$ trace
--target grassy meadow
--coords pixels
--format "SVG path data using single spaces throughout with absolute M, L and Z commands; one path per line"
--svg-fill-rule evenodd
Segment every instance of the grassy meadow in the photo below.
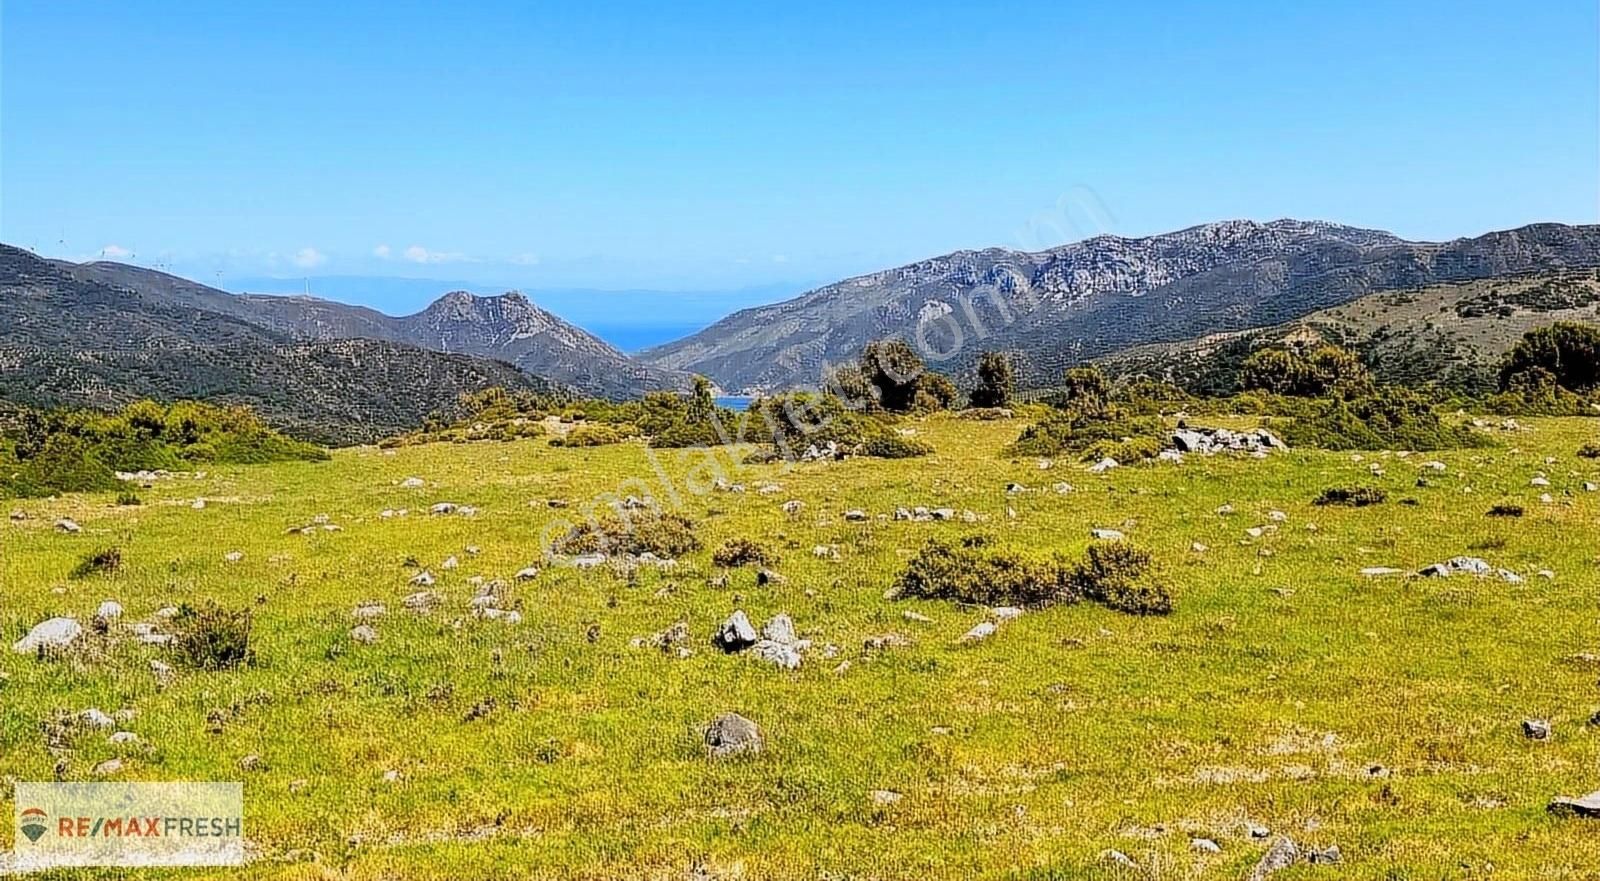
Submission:
M 89 780 L 97 763 L 122 757 L 116 780 L 244 780 L 252 864 L 241 870 L 185 870 L 170 877 L 318 878 L 895 879 L 1244 878 L 1268 846 L 1252 824 L 1310 847 L 1340 846 L 1340 865 L 1295 865 L 1275 879 L 1595 878 L 1600 870 L 1600 824 L 1546 814 L 1549 798 L 1600 790 L 1600 659 L 1600 492 L 1600 463 L 1575 454 L 1600 434 L 1596 420 L 1535 418 L 1491 448 L 1428 454 L 1289 452 L 1263 460 L 1216 456 L 1090 473 L 1079 464 L 1004 457 L 1024 423 L 938 416 L 904 422 L 937 451 L 922 459 L 743 465 L 741 452 L 551 447 L 545 439 L 336 451 L 331 462 L 229 466 L 136 489 L 144 504 L 118 507 L 113 492 L 7 503 L 29 517 L 0 523 L 0 810 L 10 812 L 12 780 Z M 983 534 L 1032 553 L 1081 555 L 1094 528 L 1115 528 L 1155 555 L 1176 588 L 1170 617 L 1133 617 L 1087 603 L 1027 613 L 976 645 L 959 640 L 986 612 L 942 602 L 885 600 L 885 592 L 925 539 Z M 233 671 L 191 670 L 115 628 L 59 661 L 14 654 L 8 647 L 44 617 L 69 614 L 86 623 L 107 598 L 126 607 L 123 628 L 166 607 L 208 598 L 254 611 L 254 663 Z M 542 560 L 545 538 L 597 498 L 646 494 L 696 520 L 703 548 L 668 570 L 582 570 Z M 797 672 L 713 649 L 710 634 L 736 608 L 758 624 L 786 612 L 814 645 Z M 133 711 L 137 745 L 110 745 L 106 731 L 77 731 L 65 751 L 48 749 L 42 721 L 89 708 Z M 711 761 L 700 739 L 707 721 L 732 710 L 760 724 L 768 749 L 756 756 Z M 1526 581 L 1361 576 L 1368 566 L 1414 570 L 1464 554 L 1522 574 Z M 758 585 L 755 568 L 717 570 L 711 552 L 732 538 L 756 538 L 780 552 L 781 583 Z M 510 588 L 520 623 L 473 618 L 471 576 L 505 579 L 531 564 L 542 572 Z M 1324 488 L 1381 487 L 1389 501 L 1363 510 L 1311 505 Z M 905 522 L 878 516 L 916 505 L 975 512 L 979 522 Z M 421 568 L 436 576 L 440 607 L 421 615 L 401 606 Z M 353 608 L 371 600 L 388 606 L 372 645 L 352 641 Z M 685 620 L 692 657 L 629 644 Z M 123 554 L 117 571 L 69 579 L 80 559 L 111 546 Z M 1523 737 L 1527 718 L 1553 722 L 1548 742 Z M 476 507 L 474 516 L 427 514 L 439 501 Z M 1500 501 L 1526 507 L 1520 520 L 1485 516 Z M 864 641 L 889 633 L 909 644 L 866 652 Z M 323 514 L 338 530 L 288 534 Z M 177 668 L 164 687 L 150 669 L 154 658 Z M 703 491 L 718 475 L 748 491 Z M 81 523 L 79 535 L 54 529 L 59 516 Z M 1214 839 L 1221 853 L 1198 852 L 1190 839 Z M 1108 862 L 1106 850 L 1124 852 L 1138 868 Z M 815 557 L 817 545 L 837 545 L 838 560 Z

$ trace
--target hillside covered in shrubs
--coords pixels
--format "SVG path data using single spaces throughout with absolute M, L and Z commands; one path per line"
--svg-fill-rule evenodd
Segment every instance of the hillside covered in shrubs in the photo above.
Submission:
M 141 400 L 111 414 L 88 410 L 24 411 L 13 419 L 12 426 L 0 439 L 0 496 L 31 497 L 67 492 L 113 490 L 123 486 L 116 472 L 191 470 L 213 464 L 260 463 L 293 460 L 318 461 L 330 458 L 322 447 L 289 438 L 271 429 L 245 407 L 219 407 L 187 400 L 167 405 Z

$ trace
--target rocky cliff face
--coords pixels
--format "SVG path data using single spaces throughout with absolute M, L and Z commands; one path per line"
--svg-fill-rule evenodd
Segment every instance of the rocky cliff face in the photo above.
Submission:
M 852 360 L 868 340 L 898 335 L 918 344 L 935 370 L 961 375 L 985 349 L 1014 353 L 1026 382 L 1043 383 L 1077 361 L 1134 346 L 1280 322 L 1381 290 L 1551 268 L 1600 266 L 1600 227 L 1545 224 L 1446 243 L 1407 242 L 1388 233 L 1318 222 L 1282 220 L 1269 223 L 1226 221 L 1136 240 L 1105 235 L 1036 254 L 998 249 L 961 252 L 832 284 L 785 302 L 740 312 L 686 339 L 643 352 L 640 359 L 659 367 L 703 373 L 729 389 L 772 389 L 816 384 L 828 365 Z

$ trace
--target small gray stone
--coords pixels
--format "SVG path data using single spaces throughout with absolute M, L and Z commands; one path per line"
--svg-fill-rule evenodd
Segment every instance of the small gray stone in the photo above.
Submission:
M 711 758 L 723 758 L 743 754 L 759 754 L 764 748 L 764 742 L 758 726 L 752 721 L 735 713 L 726 713 L 713 720 L 704 732 L 704 742 Z
M 1249 876 L 1250 881 L 1262 881 L 1278 871 L 1291 867 L 1300 859 L 1300 851 L 1293 841 L 1286 837 L 1280 837 L 1275 839 Z
M 1528 719 L 1522 721 L 1522 731 L 1527 738 L 1541 741 L 1549 739 L 1552 732 L 1551 723 L 1546 720 L 1538 719 Z
M 762 661 L 784 669 L 790 670 L 799 669 L 803 658 L 795 646 L 766 639 L 756 643 L 752 650 L 753 656 Z
M 368 645 L 375 643 L 378 639 L 378 635 L 375 629 L 368 625 L 362 624 L 357 626 L 350 631 L 350 637 L 353 641 L 361 644 Z

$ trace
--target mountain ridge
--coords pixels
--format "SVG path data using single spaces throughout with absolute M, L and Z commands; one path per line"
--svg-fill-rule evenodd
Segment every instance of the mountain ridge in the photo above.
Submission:
M 1438 243 L 1407 241 L 1387 232 L 1327 222 L 1281 219 L 1264 223 L 1245 220 L 1219 221 L 1146 237 L 1100 236 L 1033 253 L 994 248 L 954 252 L 826 285 L 779 303 L 742 310 L 682 340 L 640 351 L 639 359 L 657 366 L 703 373 L 727 388 L 756 391 L 817 384 L 828 366 L 848 361 L 870 340 L 894 335 L 921 342 L 932 368 L 962 376 L 983 349 L 1012 352 L 1027 383 L 1042 384 L 1070 364 L 1129 346 L 1277 323 L 1384 289 L 1556 267 L 1600 265 L 1600 226 L 1537 224 Z
M 607 343 L 542 308 L 518 290 L 486 297 L 459 290 L 445 293 L 417 312 L 394 317 L 375 309 L 307 295 L 234 294 L 156 270 L 108 261 L 78 264 L 65 261 L 49 261 L 76 277 L 162 296 L 178 304 L 221 314 L 303 341 L 370 339 L 405 344 L 440 352 L 478 356 L 509 362 L 531 374 L 597 397 L 630 398 L 651 390 L 686 390 L 689 376 L 640 364 Z

